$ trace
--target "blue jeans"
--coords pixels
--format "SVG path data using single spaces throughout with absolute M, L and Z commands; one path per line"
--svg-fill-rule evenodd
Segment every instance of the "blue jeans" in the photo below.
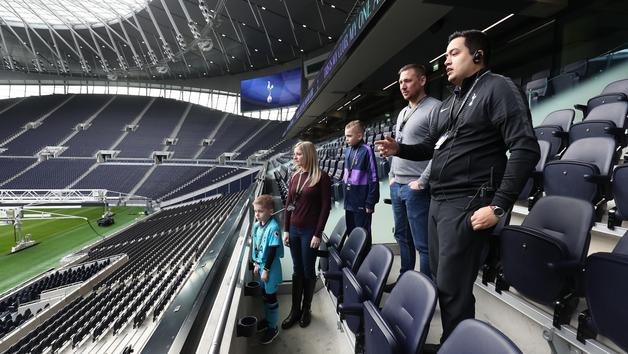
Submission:
M 390 192 L 392 204 L 395 227 L 394 236 L 400 248 L 401 265 L 400 274 L 403 274 L 405 271 L 414 269 L 416 258 L 415 249 L 419 251 L 419 257 L 420 271 L 432 279 L 432 275 L 429 262 L 428 245 L 428 234 L 427 230 L 430 201 L 430 196 L 429 189 L 418 190 L 414 190 L 405 184 L 393 183 L 390 187 Z
M 314 230 L 313 229 L 301 228 L 291 225 L 289 229 L 289 236 L 290 250 L 293 261 L 293 269 L 294 275 L 303 278 L 316 279 L 315 268 L 315 264 L 316 258 L 315 249 L 310 248 L 310 244 L 312 239 Z

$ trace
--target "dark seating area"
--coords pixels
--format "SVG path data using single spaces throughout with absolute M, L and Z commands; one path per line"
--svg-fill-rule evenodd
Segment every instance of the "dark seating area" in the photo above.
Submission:
M 175 146 L 171 147 L 170 150 L 174 150 L 174 158 L 182 158 L 189 159 L 194 158 L 196 154 L 202 147 L 202 141 L 210 135 L 216 128 L 225 113 L 200 106 L 193 106 L 186 119 L 177 136 L 178 141 Z
M 206 159 L 215 159 L 223 152 L 233 152 L 235 148 L 241 144 L 253 134 L 254 134 L 267 122 L 257 119 L 239 117 L 235 119 L 228 119 L 223 123 L 214 137 L 215 142 L 204 149 L 199 158 Z
M 102 95 L 75 95 L 68 101 L 58 109 L 44 119 L 41 125 L 35 129 L 30 129 L 11 142 L 4 146 L 8 149 L 7 153 L 16 156 L 32 156 L 46 146 L 56 146 L 72 133 L 76 126 L 86 120 L 95 113 L 106 103 L 110 96 Z
M 167 99 L 157 98 L 143 116 L 138 124 L 137 130 L 129 132 L 127 136 L 116 146 L 116 150 L 121 150 L 119 157 L 151 157 L 152 151 L 159 151 L 164 150 L 166 138 L 169 138 L 171 133 L 184 113 L 188 103 Z
M 117 164 L 100 164 L 93 170 L 73 186 L 77 189 L 105 189 L 118 192 L 127 193 L 131 191 L 133 187 L 137 184 L 150 168 L 151 166 L 147 164 L 143 165 Z
M 65 188 L 90 168 L 96 162 L 93 160 L 71 159 L 50 159 L 40 163 L 15 179 L 2 186 L 4 189 L 60 189 Z
M 48 95 L 50 96 L 32 97 L 28 97 L 20 99 L 19 103 L 0 114 L 0 119 L 3 123 L 0 129 L 0 143 L 4 144 L 7 139 L 13 136 L 22 130 L 26 123 L 33 122 L 41 118 L 63 102 L 70 96 L 58 95 Z M 8 100 L 3 100 L 0 102 L 9 101 L 14 102 L 10 99 Z
M 259 150 L 264 150 L 269 148 L 276 142 L 281 140 L 282 135 L 288 126 L 288 122 L 275 122 L 271 121 L 265 128 L 260 131 L 243 147 L 238 151 L 240 154 L 239 158 L 244 159 Z M 278 146 L 274 151 L 281 151 L 282 146 Z M 292 143 L 291 139 L 289 143 Z
M 78 351 L 84 341 L 97 339 L 108 333 L 115 335 L 126 326 L 138 327 L 147 319 L 153 320 L 160 317 L 169 302 L 177 292 L 199 258 L 242 194 L 236 193 L 219 198 L 165 210 L 160 212 L 90 249 L 87 262 L 119 254 L 126 254 L 129 258 L 128 262 L 100 282 L 93 291 L 74 301 L 37 327 L 9 349 L 6 353 L 39 353 L 50 348 L 53 352 L 67 345 Z
M 148 197 L 154 199 L 160 197 L 186 182 L 191 180 L 200 174 L 206 171 L 208 167 L 186 166 L 174 166 L 162 164 L 157 166 L 156 168 L 149 177 L 135 193 L 137 195 Z
M 198 175 L 192 179 L 173 189 L 169 192 L 159 197 L 161 200 L 172 199 L 199 190 L 202 188 L 210 186 L 215 183 L 226 179 L 232 176 L 244 171 L 244 169 L 220 167 L 212 167 Z
M 115 98 L 91 123 L 87 130 L 81 130 L 65 144 L 69 147 L 63 154 L 64 156 L 81 157 L 93 157 L 98 150 L 108 150 L 122 134 L 126 124 L 130 124 L 145 107 L 150 102 L 150 98 L 145 97 L 127 96 L 115 96 Z
M 0 301 L 0 340 L 7 334 L 27 321 L 34 316 L 30 309 L 20 312 L 18 310 L 19 306 L 39 299 L 42 292 L 84 281 L 90 278 L 112 262 L 108 259 L 93 262 L 65 270 L 59 270 L 43 277 L 16 292 L 9 295 Z

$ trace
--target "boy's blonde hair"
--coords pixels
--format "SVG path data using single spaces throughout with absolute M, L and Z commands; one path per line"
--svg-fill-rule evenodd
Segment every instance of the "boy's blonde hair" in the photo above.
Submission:
M 363 123 L 359 120 L 354 120 L 346 124 L 345 129 L 349 129 L 356 128 L 359 133 L 364 134 L 365 130 L 365 127 Z
M 255 199 L 253 203 L 254 205 L 258 205 L 265 209 L 272 210 L 274 210 L 274 205 L 272 196 L 271 196 L 267 194 L 264 194 L 259 196 Z

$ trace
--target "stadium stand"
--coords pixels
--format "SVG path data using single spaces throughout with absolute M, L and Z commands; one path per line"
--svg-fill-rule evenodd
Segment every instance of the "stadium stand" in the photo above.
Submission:
M 39 97 L 29 97 L 20 99 L 18 103 L 0 114 L 3 123 L 0 129 L 0 141 L 4 147 L 8 139 L 22 131 L 26 124 L 30 122 L 34 122 L 42 118 L 64 102 L 69 97 L 62 95 L 50 95 Z
M 0 169 L 0 183 L 5 181 L 21 172 L 30 166 L 37 162 L 37 160 L 32 158 L 0 158 L 0 164 L 2 165 L 2 169 Z
M 149 169 L 150 165 L 111 164 L 110 164 L 99 164 L 95 169 L 78 181 L 73 188 L 82 189 L 105 189 L 125 193 L 129 193 L 132 189 L 141 179 Z
M 221 167 L 214 167 L 208 169 L 180 186 L 173 189 L 169 192 L 159 197 L 159 199 L 172 199 L 198 190 L 211 185 L 219 181 L 224 180 L 231 176 L 243 171 L 242 169 Z
M 103 95 L 77 95 L 71 97 L 68 101 L 43 120 L 42 125 L 34 129 L 29 129 L 3 147 L 8 148 L 8 153 L 15 156 L 32 156 L 46 146 L 55 146 L 72 133 L 73 129 L 80 123 L 87 119 L 105 104 L 107 100 L 107 96 Z M 32 117 L 34 116 L 31 112 L 27 113 Z
M 215 159 L 223 152 L 231 152 L 243 142 L 259 130 L 266 122 L 255 119 L 240 118 L 242 119 L 228 119 L 220 126 L 214 138 L 215 140 L 213 143 L 205 148 L 199 157 L 203 159 Z
M 41 352 L 49 347 L 53 352 L 65 347 L 79 348 L 92 342 L 88 337 L 95 340 L 109 333 L 115 335 L 127 324 L 137 328 L 148 318 L 157 319 L 179 288 L 241 195 L 242 192 L 209 201 L 201 202 L 162 211 L 89 249 L 87 263 L 119 254 L 127 254 L 130 260 L 98 284 L 94 290 L 78 298 L 21 338 L 5 353 L 18 353 Z
M 128 132 L 128 135 L 114 148 L 121 151 L 119 157 L 123 158 L 134 157 L 140 157 L 144 158 L 151 157 L 152 151 L 162 151 L 166 146 L 164 141 L 168 138 L 186 109 L 187 104 L 179 101 L 157 98 L 141 118 L 137 124 L 137 130 Z
M 135 194 L 155 199 L 160 197 L 186 182 L 193 179 L 208 169 L 206 167 L 158 165 L 157 167 L 145 181 Z
M 115 98 L 91 123 L 91 125 L 85 130 L 81 130 L 65 144 L 69 148 L 63 152 L 64 156 L 81 157 L 93 157 L 98 150 L 108 150 L 120 136 L 124 130 L 125 125 L 131 124 L 137 116 L 146 106 L 150 101 L 147 97 L 125 96 L 114 96 Z
M 210 135 L 217 126 L 225 114 L 199 106 L 195 106 L 190 111 L 176 138 L 178 139 L 176 145 L 170 148 L 174 151 L 174 158 L 194 158 L 196 154 L 202 147 L 202 140 Z
M 70 184 L 86 171 L 90 167 L 96 162 L 92 160 L 74 159 L 52 159 L 41 162 L 18 177 L 1 186 L 6 189 L 60 189 L 64 188 Z

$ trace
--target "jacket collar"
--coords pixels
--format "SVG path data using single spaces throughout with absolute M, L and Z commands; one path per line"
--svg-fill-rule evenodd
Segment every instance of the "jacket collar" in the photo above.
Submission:
M 477 78 L 487 71 L 489 70 L 487 68 L 483 68 L 478 71 L 470 76 L 464 79 L 461 85 L 454 88 L 454 93 L 458 99 L 459 98 L 465 95 L 469 90 Z

